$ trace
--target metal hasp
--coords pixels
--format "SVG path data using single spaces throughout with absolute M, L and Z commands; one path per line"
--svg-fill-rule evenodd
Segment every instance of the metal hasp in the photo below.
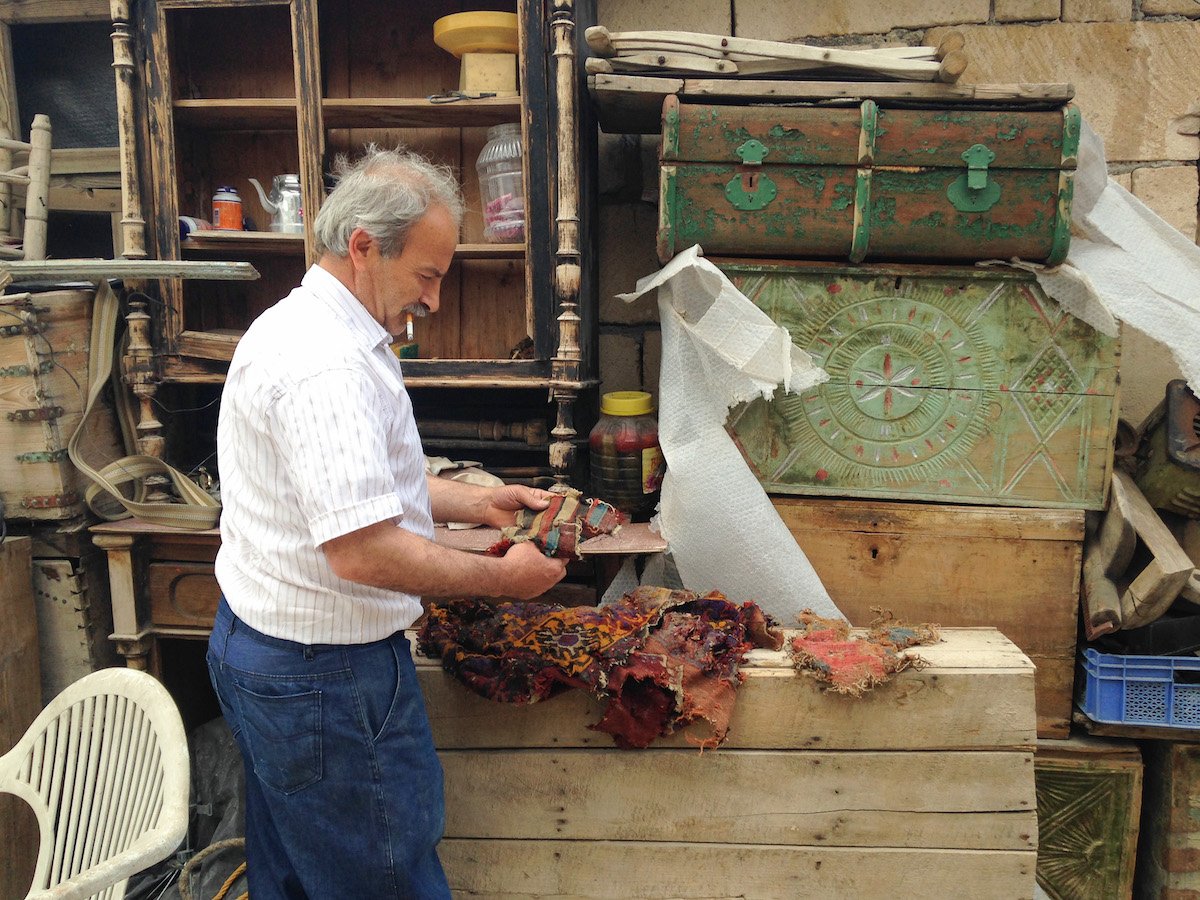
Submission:
M 981 212 L 989 210 L 999 199 L 1002 188 L 993 180 L 989 179 L 988 167 L 995 159 L 995 153 L 982 144 L 975 144 L 960 155 L 967 165 L 967 173 L 956 179 L 947 189 L 947 196 L 953 206 L 960 212 Z
M 763 159 L 768 155 L 769 149 L 761 142 L 752 138 L 739 146 L 735 151 L 748 171 L 744 171 L 734 176 L 726 185 L 725 192 L 727 198 L 735 209 L 746 211 L 755 211 L 763 209 L 777 196 L 778 190 L 774 181 L 768 176 L 760 171 Z

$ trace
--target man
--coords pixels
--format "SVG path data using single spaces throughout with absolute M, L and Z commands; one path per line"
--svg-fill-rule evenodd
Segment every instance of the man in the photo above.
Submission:
M 215 568 L 223 593 L 209 647 L 209 673 L 246 765 L 248 875 L 254 900 L 278 898 L 442 898 L 450 895 L 435 849 L 443 828 L 442 776 L 404 630 L 419 617 L 421 594 L 535 597 L 563 578 L 564 562 L 546 558 L 529 542 L 517 544 L 501 559 L 443 549 L 432 541 L 434 519 L 504 526 L 519 508 L 544 509 L 550 494 L 518 486 L 488 489 L 425 476 L 423 452 L 398 362 L 388 347 L 410 313 L 435 312 L 457 240 L 462 202 L 451 173 L 410 154 L 371 148 L 359 163 L 339 166 L 341 177 L 313 223 L 322 256 L 295 291 L 257 318 L 239 344 L 226 379 L 218 428 L 218 458 L 223 494 L 222 543 Z

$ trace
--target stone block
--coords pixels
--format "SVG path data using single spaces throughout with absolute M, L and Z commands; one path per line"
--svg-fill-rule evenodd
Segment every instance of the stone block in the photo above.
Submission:
M 1132 193 L 1132 172 L 1125 172 L 1123 173 L 1110 175 L 1110 179 L 1115 181 L 1124 188 Z
M 1140 425 L 1163 399 L 1166 385 L 1170 380 L 1183 377 L 1181 371 L 1168 347 L 1126 324 L 1122 329 L 1122 347 L 1120 401 L 1120 417 L 1136 427 Z
M 731 0 L 662 0 L 656 3 L 647 3 L 642 0 L 597 0 L 597 22 L 612 31 L 657 30 L 683 30 L 727 35 L 731 33 Z
M 648 391 L 655 397 L 656 403 L 658 398 L 662 356 L 662 348 L 661 331 L 656 328 L 646 330 L 643 336 L 642 368 L 643 378 L 643 389 Z
M 1141 7 L 1143 15 L 1179 15 L 1189 17 L 1200 17 L 1200 5 L 1193 0 L 1142 0 Z
M 962 26 L 970 63 L 963 82 L 1069 82 L 1075 85 L 1077 104 L 1092 127 L 1104 139 L 1108 161 L 1191 160 L 1200 155 L 1200 103 L 1200 23 L 1177 21 L 1075 24 Z M 936 44 L 944 30 L 935 28 L 926 34 L 926 43 Z
M 1093 22 L 1130 21 L 1132 14 L 1132 0 L 1062 0 L 1062 9 L 1061 18 L 1063 22 Z
M 660 267 L 656 254 L 657 213 L 653 207 L 643 203 L 601 204 L 599 217 L 600 321 L 607 324 L 637 324 L 658 321 L 657 304 L 653 293 L 630 304 L 618 299 L 613 295 L 632 291 L 640 278 L 657 271 Z
M 601 392 L 632 390 L 641 390 L 641 347 L 637 338 L 631 334 L 607 332 L 602 331 L 599 337 Z
M 995 0 L 994 18 L 998 22 L 1037 21 L 1054 20 L 1059 17 L 1061 4 L 1060 0 Z
M 1194 242 L 1197 237 L 1197 205 L 1200 198 L 1200 184 L 1197 167 L 1193 166 L 1171 166 L 1167 167 L 1145 167 L 1133 170 L 1131 192 L 1164 219 Z
M 874 0 L 843 0 L 839 2 L 814 3 L 809 0 L 779 0 L 773 3 L 740 4 L 737 10 L 737 36 L 758 39 L 790 41 L 811 36 L 867 34 L 881 34 L 896 28 L 917 28 L 965 23 L 980 23 L 988 21 L 990 4 L 985 0 L 898 0 L 882 4 Z

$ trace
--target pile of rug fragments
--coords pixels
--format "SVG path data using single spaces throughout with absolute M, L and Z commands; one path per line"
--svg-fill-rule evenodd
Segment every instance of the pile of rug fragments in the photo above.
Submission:
M 618 748 L 640 748 L 703 719 L 711 729 L 708 737 L 694 741 L 703 749 L 716 747 L 725 739 L 741 679 L 738 668 L 750 648 L 781 649 L 784 636 L 754 602 L 735 604 L 717 591 L 701 596 L 690 591 L 642 586 L 610 605 L 599 607 L 571 607 L 535 602 L 487 603 L 473 599 L 433 605 L 418 637 L 421 653 L 442 659 L 444 668 L 477 694 L 492 700 L 514 703 L 534 703 L 573 687 L 585 690 L 605 704 L 603 717 L 590 728 L 610 734 Z

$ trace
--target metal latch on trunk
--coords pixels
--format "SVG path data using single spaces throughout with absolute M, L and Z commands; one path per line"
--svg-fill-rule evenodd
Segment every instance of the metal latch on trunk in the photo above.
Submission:
M 735 150 L 742 162 L 744 170 L 732 178 L 725 186 L 725 195 L 735 209 L 746 211 L 755 211 L 763 209 L 775 198 L 778 192 L 777 186 L 769 176 L 760 171 L 762 161 L 770 151 L 763 143 L 755 139 L 750 139 Z
M 1001 194 L 1001 186 L 989 177 L 989 165 L 995 160 L 995 153 L 982 144 L 976 144 L 960 155 L 967 165 L 967 173 L 957 178 L 947 189 L 947 196 L 953 206 L 960 212 L 983 212 L 995 205 Z

